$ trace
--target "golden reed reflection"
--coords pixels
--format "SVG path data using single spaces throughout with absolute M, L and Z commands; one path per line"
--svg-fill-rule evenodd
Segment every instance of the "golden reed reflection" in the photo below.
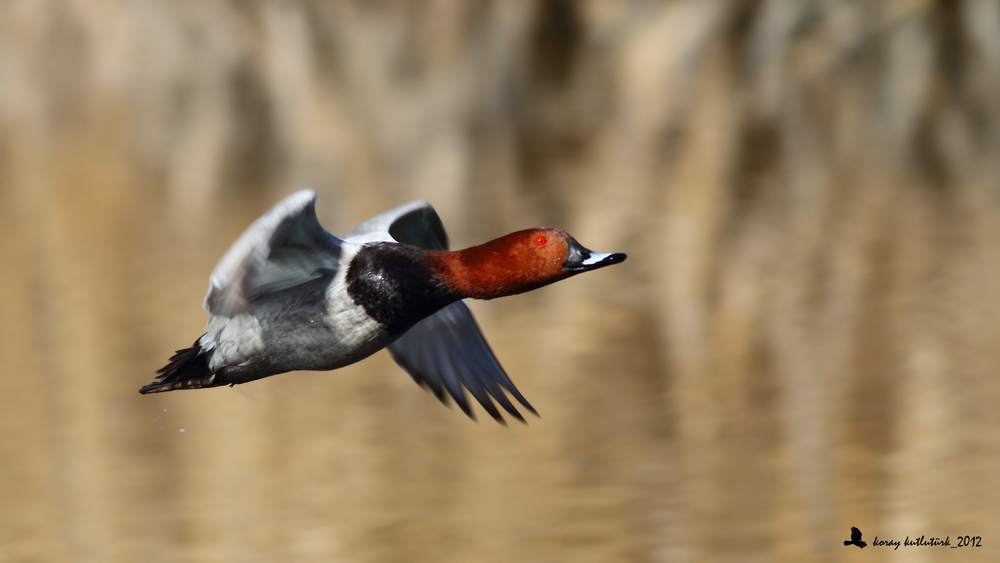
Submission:
M 1000 198 L 1000 7 L 990 1 L 918 2 L 533 2 L 52 2 L 0 2 L 0 561 L 671 561 L 996 560 L 1000 543 L 1000 409 Z M 199 306 L 215 261 L 251 221 L 284 195 L 306 187 L 320 191 L 319 219 L 335 234 L 410 198 L 431 200 L 460 248 L 537 224 L 565 228 L 594 248 L 626 251 L 628 262 L 533 293 L 472 306 L 498 357 L 542 418 L 508 428 L 470 421 L 420 390 L 385 354 L 336 372 L 286 374 L 242 386 L 145 397 L 136 392 L 175 349 L 189 345 L 206 319 Z M 981 536 L 982 548 L 844 547 L 853 525 L 870 538 Z

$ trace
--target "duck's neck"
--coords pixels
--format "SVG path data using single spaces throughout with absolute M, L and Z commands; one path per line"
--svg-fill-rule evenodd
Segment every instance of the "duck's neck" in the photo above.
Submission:
M 517 233 L 459 251 L 436 251 L 403 244 L 379 243 L 364 245 L 352 259 L 345 277 L 347 294 L 373 318 L 385 326 L 389 332 L 400 333 L 449 304 L 464 298 L 489 299 L 520 293 L 540 287 L 569 275 L 540 276 L 537 269 L 514 250 L 508 239 Z
M 552 283 L 555 279 L 538 280 L 532 268 L 525 268 L 520 257 L 516 255 L 508 239 L 518 234 L 514 233 L 479 245 L 456 251 L 429 251 L 429 259 L 438 278 L 452 291 L 461 298 L 470 298 L 487 300 L 522 293 Z

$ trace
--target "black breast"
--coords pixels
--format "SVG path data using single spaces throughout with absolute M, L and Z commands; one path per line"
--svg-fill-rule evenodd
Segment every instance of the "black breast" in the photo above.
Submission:
M 405 244 L 387 243 L 365 244 L 351 261 L 346 275 L 347 291 L 356 304 L 364 308 L 370 316 L 385 326 L 391 334 L 401 334 L 418 322 L 458 299 L 438 278 L 425 261 L 427 250 Z

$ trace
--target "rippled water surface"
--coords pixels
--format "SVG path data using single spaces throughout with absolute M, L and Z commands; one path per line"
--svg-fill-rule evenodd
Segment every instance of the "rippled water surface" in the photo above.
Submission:
M 1000 226 L 1000 49 L 1000 11 L 993 2 L 617 2 L 73 2 L 0 2 L 0 562 L 319 561 L 383 562 L 994 561 L 1000 553 Z M 336 372 L 287 374 L 241 386 L 143 396 L 136 393 L 176 349 L 188 346 L 205 328 L 201 303 L 213 265 L 247 225 L 284 195 L 309 186 L 319 191 L 319 219 L 334 235 L 410 198 L 431 200 L 460 248 L 534 225 L 563 227 L 590 249 L 628 252 L 627 262 L 523 295 L 472 305 L 497 356 L 542 417 L 506 427 L 444 407 L 382 354 Z M 982 548 L 843 547 L 853 525 L 868 539 L 980 535 Z

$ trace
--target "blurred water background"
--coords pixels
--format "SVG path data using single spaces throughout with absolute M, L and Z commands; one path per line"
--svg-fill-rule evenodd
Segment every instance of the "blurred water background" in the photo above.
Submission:
M 497 1 L 321 1 L 7 0 L 0 2 L 0 562 L 663 562 L 996 561 L 1000 555 L 1000 6 L 995 0 Z M 335 235 L 390 207 L 418 197 L 434 203 L 459 248 L 530 226 L 561 226 L 594 250 L 629 252 L 628 262 L 526 294 L 473 306 L 498 357 L 542 417 L 507 429 L 441 406 L 383 354 L 330 373 L 297 372 L 237 387 L 141 397 L 136 391 L 171 354 L 201 334 L 206 316 L 199 306 L 215 262 L 248 224 L 287 193 L 316 188 L 320 221 Z M 981 536 L 981 549 L 843 547 L 851 525 L 879 538 Z

